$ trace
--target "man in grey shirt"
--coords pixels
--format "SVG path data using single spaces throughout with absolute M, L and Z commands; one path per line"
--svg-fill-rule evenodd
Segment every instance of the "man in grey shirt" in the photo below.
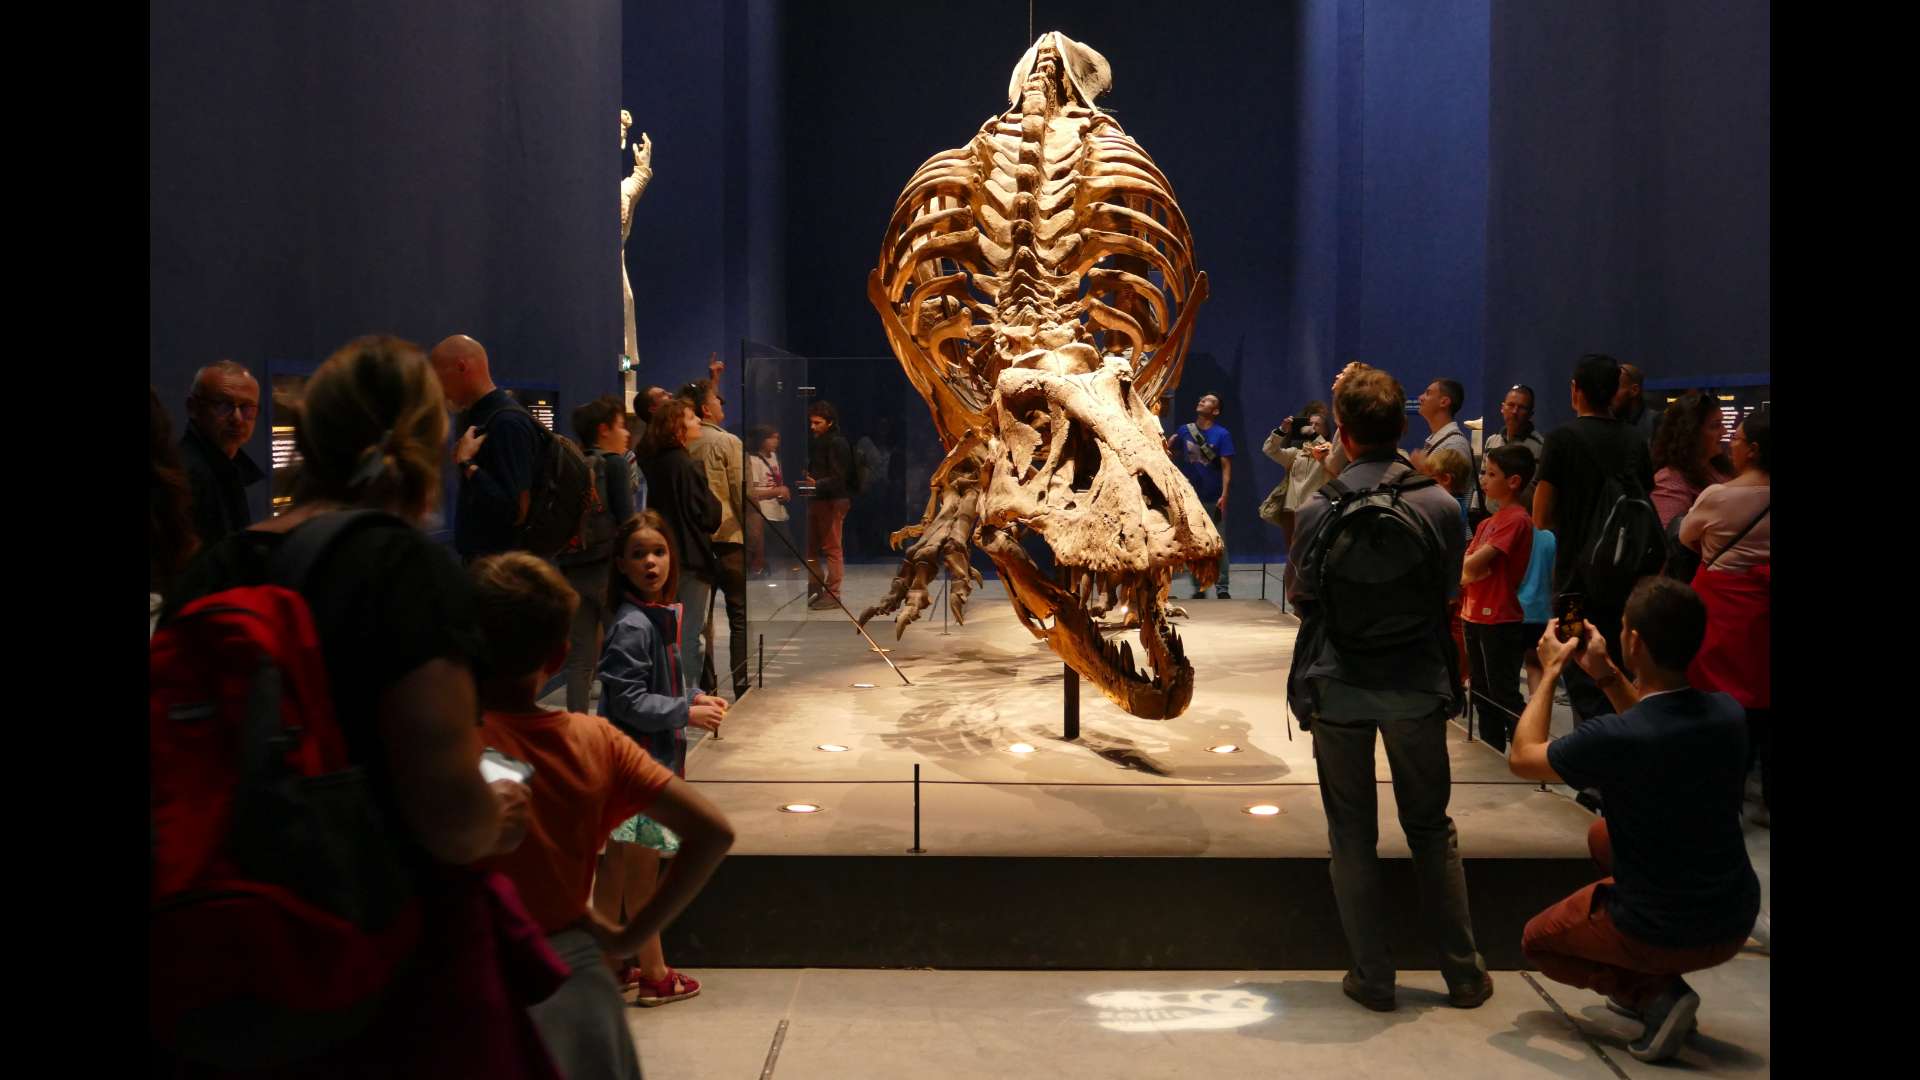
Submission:
M 1448 813 L 1450 770 L 1445 731 L 1458 677 L 1448 660 L 1452 645 L 1445 608 L 1436 608 L 1431 638 L 1387 656 L 1342 655 L 1320 630 L 1327 616 L 1316 597 L 1321 576 L 1313 541 L 1334 512 L 1327 488 L 1300 509 L 1294 541 L 1305 556 L 1290 597 L 1302 614 L 1300 672 L 1315 701 L 1311 727 L 1323 805 L 1328 822 L 1334 890 L 1354 964 L 1343 981 L 1345 994 L 1369 1008 L 1385 1011 L 1395 1008 L 1395 964 L 1388 946 L 1389 927 L 1378 848 L 1375 731 L 1386 741 L 1398 816 L 1408 842 L 1453 1006 L 1473 1009 L 1491 997 L 1492 983 L 1474 941 L 1455 827 Z M 1386 372 L 1370 369 L 1343 376 L 1334 400 L 1340 440 L 1350 462 L 1337 478 L 1347 490 L 1360 491 L 1411 476 L 1411 468 L 1395 449 L 1405 427 L 1404 388 Z M 1436 486 L 1407 491 L 1403 500 L 1431 526 L 1440 543 L 1450 596 L 1457 595 L 1464 545 L 1457 502 Z
M 1533 424 L 1535 394 L 1531 387 L 1516 383 L 1504 396 L 1500 409 L 1503 424 L 1501 430 L 1486 435 L 1483 441 L 1483 459 L 1486 452 L 1504 445 L 1524 445 L 1532 452 L 1537 463 L 1544 453 L 1544 439 Z M 1492 512 L 1477 482 L 1473 489 L 1469 512 L 1469 523 L 1475 527 Z M 1519 505 L 1531 509 L 1534 484 L 1531 480 L 1515 497 Z

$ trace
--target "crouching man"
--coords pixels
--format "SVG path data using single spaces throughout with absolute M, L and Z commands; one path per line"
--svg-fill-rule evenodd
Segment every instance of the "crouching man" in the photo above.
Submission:
M 1685 674 L 1706 633 L 1706 609 L 1692 589 L 1675 579 L 1656 577 L 1642 580 L 1626 601 L 1620 649 L 1632 682 L 1610 662 L 1607 642 L 1588 626 L 1564 643 L 1551 623 L 1537 646 L 1551 686 L 1568 664 L 1576 661 L 1606 695 L 1613 710 L 1548 743 L 1551 694 L 1535 693 L 1518 723 L 1509 752 L 1510 769 L 1519 777 L 1601 789 L 1606 816 L 1589 830 L 1589 850 L 1606 877 L 1532 918 L 1523 932 L 1522 949 L 1529 962 L 1553 980 L 1605 994 L 1613 1011 L 1642 1020 L 1645 1031 L 1628 1049 L 1642 1061 L 1671 1058 L 1693 1027 L 1700 1000 L 1681 975 L 1725 963 L 1741 949 L 1759 913 L 1760 887 L 1744 844 L 1740 817 L 1747 758 L 1745 715 L 1733 697 L 1693 689 Z

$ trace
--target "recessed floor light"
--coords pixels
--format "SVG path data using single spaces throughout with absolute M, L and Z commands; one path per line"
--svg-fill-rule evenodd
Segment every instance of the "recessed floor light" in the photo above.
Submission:
M 1244 808 L 1244 813 L 1255 816 L 1273 816 L 1280 813 L 1280 808 L 1272 804 L 1256 804 Z
M 1037 748 L 1027 743 L 1022 742 L 1012 744 L 1006 748 L 1007 752 L 1017 754 L 1030 754 L 1036 752 Z
M 1241 752 L 1241 747 L 1235 744 L 1221 744 L 1208 747 L 1206 751 L 1217 754 L 1227 754 Z
M 850 748 L 842 744 L 827 743 L 816 745 L 815 749 L 819 751 L 832 753 L 847 752 Z
M 862 682 L 864 683 L 858 683 L 852 684 L 853 688 L 859 688 L 866 689 L 875 688 L 875 684 Z
M 820 812 L 824 809 L 819 805 L 805 802 L 782 804 L 779 809 L 782 813 L 807 814 Z

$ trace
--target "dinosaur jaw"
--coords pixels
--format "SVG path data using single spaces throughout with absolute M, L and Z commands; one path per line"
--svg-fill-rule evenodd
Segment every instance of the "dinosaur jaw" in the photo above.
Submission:
M 1109 699 L 1130 714 L 1151 720 L 1180 716 L 1192 698 L 1194 673 L 1179 635 L 1166 617 L 1166 598 L 1173 567 L 1134 572 L 1103 573 L 1081 567 L 1061 565 L 1056 580 L 1047 580 L 1020 544 L 1017 524 L 1007 528 L 983 527 L 981 545 L 996 565 L 1021 623 Z M 1211 580 L 1215 566 L 1196 562 L 1187 568 L 1199 579 Z

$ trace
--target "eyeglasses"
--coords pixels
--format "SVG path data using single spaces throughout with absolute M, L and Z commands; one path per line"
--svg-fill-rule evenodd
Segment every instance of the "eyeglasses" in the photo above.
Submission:
M 256 403 L 241 403 L 226 399 L 211 399 L 203 397 L 194 398 L 207 406 L 219 417 L 223 419 L 228 418 L 238 412 L 243 419 L 252 420 L 257 416 L 260 406 Z

